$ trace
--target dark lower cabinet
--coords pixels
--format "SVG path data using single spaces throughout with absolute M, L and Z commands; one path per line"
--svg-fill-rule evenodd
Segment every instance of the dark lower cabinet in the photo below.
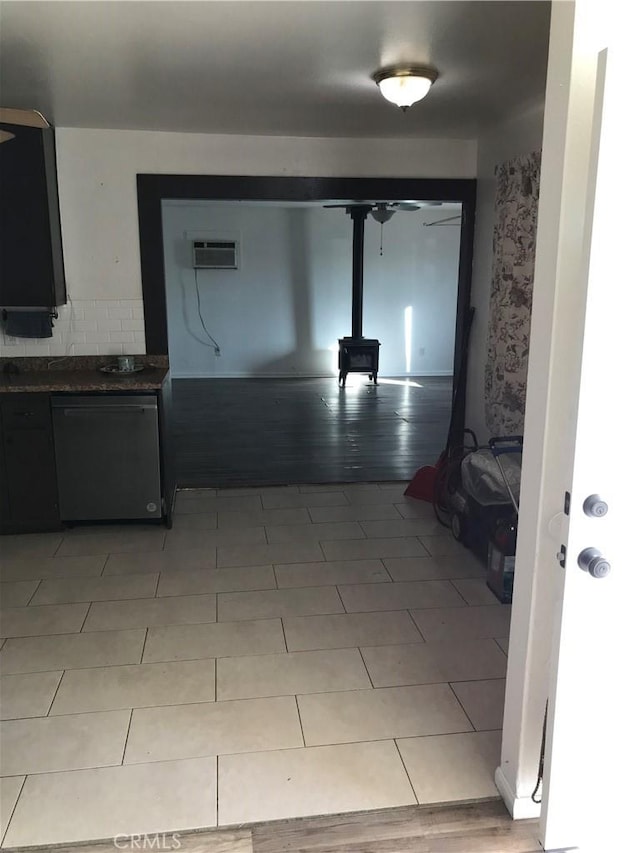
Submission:
M 0 396 L 0 484 L 0 533 L 14 533 L 60 529 L 55 458 L 50 403 L 50 395 L 46 393 L 13 393 Z

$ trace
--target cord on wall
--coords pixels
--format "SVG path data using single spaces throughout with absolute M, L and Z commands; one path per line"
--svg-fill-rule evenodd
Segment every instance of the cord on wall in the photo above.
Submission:
M 194 267 L 194 272 L 196 293 L 198 314 L 202 328 L 204 332 L 211 342 L 211 344 L 203 344 L 212 348 L 213 348 L 216 356 L 221 356 L 221 350 L 217 342 L 210 333 L 205 324 L 202 313 L 198 276 L 198 269 Z

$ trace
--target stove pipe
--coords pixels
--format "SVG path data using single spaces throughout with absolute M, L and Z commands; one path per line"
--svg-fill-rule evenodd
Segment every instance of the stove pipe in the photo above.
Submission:
M 364 223 L 371 209 L 371 205 L 356 205 L 348 209 L 353 222 L 352 269 L 352 338 L 362 338 L 363 314 L 363 283 L 364 251 Z

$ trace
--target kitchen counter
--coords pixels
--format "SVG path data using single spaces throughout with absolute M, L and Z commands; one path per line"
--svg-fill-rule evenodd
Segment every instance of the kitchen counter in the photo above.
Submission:
M 139 356 L 137 360 L 145 369 L 128 375 L 111 375 L 101 372 L 100 367 L 113 364 L 115 358 L 106 356 L 96 357 L 73 357 L 65 359 L 33 358 L 0 359 L 0 393 L 27 392 L 59 393 L 64 392 L 104 392 L 113 393 L 155 391 L 160 390 L 168 375 L 168 360 L 161 356 Z
M 145 367 L 145 369 L 129 376 L 114 376 L 103 373 L 97 369 L 87 370 L 26 371 L 16 374 L 0 374 L 0 393 L 11 392 L 103 392 L 118 393 L 132 391 L 151 391 L 160 389 L 168 373 L 166 368 Z

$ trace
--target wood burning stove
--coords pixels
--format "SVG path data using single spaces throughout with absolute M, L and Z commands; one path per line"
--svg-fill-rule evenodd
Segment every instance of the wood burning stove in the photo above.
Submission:
M 362 334 L 363 299 L 364 233 L 364 223 L 373 206 L 366 204 L 348 205 L 347 210 L 353 221 L 352 284 L 352 336 L 339 339 L 338 363 L 339 367 L 339 384 L 344 386 L 348 372 L 366 373 L 377 384 L 380 342 L 375 339 L 364 338 Z
M 344 386 L 347 374 L 351 372 L 367 373 L 372 380 L 377 384 L 380 342 L 375 339 L 347 337 L 339 339 L 339 383 Z

